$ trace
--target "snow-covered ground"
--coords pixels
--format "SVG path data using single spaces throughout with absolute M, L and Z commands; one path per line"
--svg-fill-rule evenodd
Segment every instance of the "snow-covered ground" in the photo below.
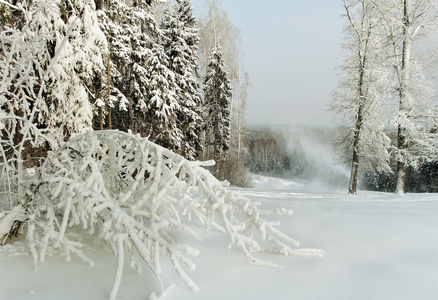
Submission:
M 211 230 L 200 243 L 187 236 L 178 237 L 200 250 L 200 256 L 193 259 L 197 266 L 197 270 L 189 274 L 199 287 L 201 291 L 192 292 L 180 281 L 170 265 L 163 264 L 162 278 L 166 287 L 175 282 L 174 286 L 168 289 L 167 299 L 353 299 L 423 299 L 438 299 L 438 194 L 408 194 L 404 196 L 370 192 L 360 192 L 358 196 L 347 196 L 345 192 L 323 191 L 322 186 L 269 177 L 254 176 L 255 189 L 235 189 L 255 201 L 260 201 L 263 208 L 283 207 L 294 210 L 294 215 L 287 217 L 271 217 L 282 221 L 279 229 L 300 242 L 302 248 L 317 248 L 325 251 L 324 257 L 287 257 L 270 254 L 255 254 L 259 257 L 281 264 L 283 268 L 266 269 L 248 265 L 240 251 L 235 248 L 228 250 L 226 236 Z M 107 299 L 111 288 L 117 260 L 105 247 L 96 243 L 86 252 L 96 263 L 90 267 L 75 257 L 68 263 L 57 255 L 47 257 L 46 261 L 38 264 L 38 270 L 34 273 L 34 264 L 23 241 L 0 247 L 0 299 Z M 146 270 L 140 276 L 127 266 L 119 292 L 118 299 L 147 299 L 152 292 L 159 290 L 159 282 Z

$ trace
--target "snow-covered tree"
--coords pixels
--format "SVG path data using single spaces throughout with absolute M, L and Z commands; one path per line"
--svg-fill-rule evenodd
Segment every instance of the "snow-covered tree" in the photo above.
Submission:
M 249 173 L 249 168 L 245 163 L 243 158 L 247 155 L 249 150 L 246 146 L 244 141 L 247 137 L 246 125 L 244 115 L 246 109 L 247 95 L 247 90 L 250 84 L 248 73 L 239 67 L 238 72 L 239 76 L 232 83 L 234 87 L 231 102 L 230 123 L 230 150 L 226 161 L 225 162 L 225 168 L 227 172 L 225 175 L 226 179 L 232 184 L 238 186 L 249 186 L 248 180 L 250 177 Z M 240 62 L 238 64 L 240 67 Z
M 179 90 L 176 84 L 174 73 L 167 67 L 168 63 L 168 58 L 164 51 L 164 47 L 155 42 L 150 56 L 148 56 L 145 67 L 147 74 L 147 96 L 145 106 L 146 135 L 152 141 L 176 152 L 180 152 L 183 138 L 183 134 L 180 128 L 178 127 L 177 112 L 181 111 L 181 107 L 178 101 L 177 91 Z
M 348 120 L 349 127 L 341 139 L 342 146 L 352 150 L 350 182 L 348 190 L 349 194 L 356 194 L 359 170 L 383 172 L 391 171 L 389 164 L 389 150 L 391 142 L 384 129 L 388 116 L 385 117 L 385 113 L 388 85 L 388 67 L 383 54 L 385 48 L 383 30 L 379 22 L 377 10 L 375 6 L 365 1 L 354 1 L 344 0 L 344 5 L 348 22 L 344 47 L 350 54 L 344 58 L 342 69 L 343 79 L 339 85 L 340 91 L 334 95 L 331 105 L 332 110 L 336 112 Z
M 107 98 L 106 104 L 108 112 L 108 123 L 113 127 L 125 131 L 139 132 L 144 136 L 148 136 L 150 140 L 175 151 L 180 152 L 183 139 L 182 131 L 178 124 L 178 113 L 181 109 L 179 102 L 179 95 L 174 72 L 169 67 L 169 59 L 163 46 L 165 38 L 155 19 L 151 5 L 148 1 L 135 1 L 131 3 L 117 0 L 111 0 L 107 4 L 106 10 L 100 12 L 101 25 L 108 38 L 110 54 L 107 58 L 107 76 L 110 74 L 103 97 Z
M 200 35 L 201 39 L 200 44 L 200 71 L 203 78 L 205 76 L 208 64 L 213 50 L 218 43 L 221 47 L 223 60 L 230 80 L 230 85 L 232 89 L 232 95 L 230 99 L 230 151 L 225 162 L 226 168 L 225 178 L 234 184 L 241 185 L 240 179 L 247 177 L 247 170 L 240 158 L 245 155 L 246 150 L 242 142 L 245 138 L 247 132 L 245 127 L 244 116 L 246 105 L 247 90 L 249 86 L 249 76 L 242 66 L 241 59 L 243 55 L 240 47 L 242 43 L 239 29 L 232 24 L 228 17 L 228 12 L 221 10 L 221 0 L 209 0 L 209 15 L 200 19 Z M 203 152 L 203 157 L 207 157 L 205 152 Z
M 47 51 L 47 42 L 48 36 L 43 32 L 35 31 L 28 17 L 38 12 L 37 8 L 33 13 L 11 4 L 1 3 L 2 11 L 14 16 L 21 15 L 23 22 L 19 27 L 10 20 L 3 24 L 3 28 L 0 32 L 0 144 L 0 176 L 2 184 L 1 188 L 8 196 L 9 208 L 13 207 L 23 195 L 23 162 L 28 159 L 26 151 L 38 147 L 42 136 L 42 132 L 33 121 L 37 116 L 39 107 L 43 100 L 42 95 L 44 82 L 43 78 L 44 74 L 45 55 Z M 56 7 L 55 1 L 48 1 L 40 9 Z M 0 203 L 3 208 L 5 203 Z
M 217 164 L 215 174 L 219 177 L 223 176 L 221 172 L 222 163 L 229 148 L 230 136 L 230 100 L 232 93 L 229 77 L 224 65 L 221 49 L 218 44 L 213 50 L 204 80 L 204 97 L 203 101 L 204 113 L 204 120 L 206 136 L 206 141 L 205 150 L 209 158 L 214 158 Z
M 86 73 L 95 71 L 100 62 L 95 52 L 98 32 L 90 33 L 86 27 L 93 29 L 94 20 L 93 3 L 88 1 L 82 2 L 80 13 L 76 7 L 69 7 L 70 18 L 61 13 L 62 3 L 55 1 L 31 1 L 25 9 L 21 6 L 15 6 L 6 2 L 0 3 L 4 10 L 11 10 L 11 14 L 18 17 L 11 22 L 6 19 L 0 36 L 1 48 L 0 112 L 1 124 L 1 177 L 9 196 L 10 206 L 23 197 L 23 165 L 35 165 L 30 159 L 38 159 L 32 151 L 40 147 L 42 141 L 49 142 L 49 146 L 57 148 L 57 139 L 63 139 L 65 133 L 71 134 L 80 132 L 91 126 L 91 111 L 88 104 L 88 96 L 84 90 L 91 77 Z M 80 38 L 79 31 L 84 35 Z M 50 100 L 57 99 L 56 103 Z M 86 61 L 84 56 L 89 56 Z
M 154 44 L 161 34 L 157 23 L 154 18 L 152 9 L 149 1 L 136 1 L 130 2 L 119 0 L 103 1 L 99 7 L 98 13 L 100 25 L 108 40 L 108 52 L 104 57 L 106 68 L 99 103 L 100 112 L 105 112 L 107 123 L 106 128 L 113 127 L 125 131 L 142 132 L 143 128 L 146 98 L 149 83 L 146 79 L 147 72 L 145 68 Z
M 61 1 L 58 6 L 53 6 L 43 10 L 39 8 L 38 1 L 34 1 L 30 9 L 34 7 L 38 12 L 34 15 L 35 25 L 40 27 L 44 34 L 53 36 L 48 42 L 48 46 L 51 56 L 58 55 L 56 63 L 52 72 L 48 74 L 48 85 L 45 94 L 45 104 L 40 109 L 39 122 L 49 128 L 60 128 L 59 134 L 70 135 L 84 132 L 92 128 L 93 113 L 91 104 L 95 99 L 99 84 L 95 82 L 104 68 L 100 49 L 106 46 L 105 37 L 99 27 L 95 6 L 93 0 L 76 0 L 74 1 Z M 64 43 L 62 49 L 58 51 L 62 43 Z M 68 39 L 64 38 L 68 35 Z
M 181 109 L 178 113 L 178 126 L 181 130 L 184 136 L 181 147 L 181 151 L 185 157 L 192 159 L 196 158 L 201 147 L 200 135 L 202 123 L 202 114 L 200 92 L 197 77 L 197 64 L 198 60 L 197 55 L 199 39 L 198 32 L 197 23 L 193 15 L 193 10 L 190 0 L 176 0 L 172 12 L 166 10 L 162 24 L 163 32 L 166 38 L 165 43 L 165 51 L 169 58 L 169 69 L 174 72 L 176 83 L 178 87 L 179 104 Z
M 433 139 L 423 138 L 425 133 L 431 129 L 426 124 L 419 122 L 419 116 L 424 116 L 427 110 L 426 102 L 430 96 L 428 84 L 423 72 L 426 62 L 422 63 L 419 56 L 415 54 L 415 47 L 421 45 L 421 39 L 429 34 L 432 30 L 437 28 L 438 23 L 437 4 L 436 0 L 406 0 L 379 2 L 369 0 L 380 10 L 381 22 L 386 27 L 386 33 L 389 43 L 392 47 L 392 52 L 389 58 L 393 66 L 398 104 L 398 110 L 394 122 L 397 129 L 397 143 L 394 153 L 397 163 L 397 179 L 396 192 L 401 193 L 405 192 L 406 174 L 408 166 L 417 167 L 419 162 L 434 158 L 436 151 L 433 146 Z M 427 153 L 417 151 L 418 148 L 429 149 Z
M 268 267 L 276 267 L 273 263 L 257 259 L 252 253 L 266 251 L 287 255 L 320 256 L 323 252 L 313 249 L 297 249 L 298 243 L 275 228 L 276 223 L 265 220 L 262 215 L 288 215 L 292 212 L 281 208 L 274 211 L 264 211 L 248 199 L 228 189 L 204 168 L 214 162 L 190 161 L 139 136 L 117 131 L 96 131 L 77 136 L 61 146 L 58 151 L 51 153 L 38 174 L 23 203 L 26 215 L 20 207 L 5 217 L 29 218 L 27 236 L 31 252 L 35 260 L 44 260 L 49 249 L 59 251 L 69 260 L 73 254 L 90 264 L 94 263 L 82 251 L 85 239 L 77 238 L 77 233 L 88 234 L 109 244 L 117 256 L 117 268 L 110 299 L 115 299 L 121 282 L 124 267 L 125 255 L 130 255 L 131 265 L 139 271 L 146 265 L 161 282 L 161 294 L 164 289 L 160 274 L 162 257 L 167 255 L 178 275 L 191 290 L 199 289 L 186 273 L 182 265 L 193 271 L 196 265 L 187 257 L 198 255 L 198 251 L 187 245 L 176 242 L 174 235 L 181 230 L 200 240 L 202 236 L 189 224 L 193 217 L 205 232 L 212 227 L 228 235 L 229 247 L 237 246 L 251 264 Z M 0 234 L 3 228 L 0 219 Z

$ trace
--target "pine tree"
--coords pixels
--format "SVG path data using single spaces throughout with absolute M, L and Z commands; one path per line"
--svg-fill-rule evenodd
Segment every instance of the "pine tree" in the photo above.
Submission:
M 108 70 L 106 76 L 110 75 L 104 91 L 105 104 L 108 112 L 108 127 L 112 123 L 115 128 L 125 131 L 130 130 L 138 133 L 167 148 L 180 153 L 183 138 L 181 128 L 178 127 L 178 112 L 182 110 L 178 100 L 178 88 L 173 71 L 169 69 L 169 59 L 163 46 L 165 38 L 154 17 L 152 8 L 148 1 L 134 1 L 128 5 L 125 1 L 111 0 L 105 12 L 100 13 L 101 25 L 108 38 L 110 54 L 107 59 Z
M 222 177 L 221 172 L 222 163 L 229 148 L 230 134 L 230 99 L 232 92 L 228 75 L 225 69 L 224 63 L 220 46 L 217 45 L 213 50 L 210 60 L 207 66 L 206 76 L 204 79 L 204 127 L 206 134 L 206 146 L 207 156 L 214 159 L 217 163 L 215 174 L 218 178 Z
M 46 101 L 42 107 L 38 122 L 49 128 L 61 128 L 60 135 L 70 135 L 84 132 L 92 128 L 93 115 L 91 101 L 95 97 L 96 85 L 95 79 L 100 78 L 100 74 L 103 68 L 101 49 L 106 44 L 104 36 L 99 28 L 94 2 L 90 0 L 78 1 L 61 1 L 58 7 L 54 6 L 40 10 L 35 18 L 39 23 L 39 27 L 53 38 L 47 42 L 51 56 L 57 55 L 57 61 L 53 72 L 48 74 L 48 85 L 45 95 Z M 57 51 L 60 47 L 64 43 L 61 51 Z M 38 1 L 34 1 L 34 5 L 38 5 Z M 68 39 L 64 38 L 68 35 Z
M 193 9 L 189 0 L 177 0 L 174 5 L 172 12 L 166 11 L 162 26 L 166 38 L 165 43 L 165 51 L 169 58 L 169 69 L 175 74 L 175 78 L 178 90 L 180 109 L 178 112 L 178 126 L 182 132 L 183 138 L 181 147 L 182 154 L 187 158 L 192 159 L 196 158 L 201 147 L 200 136 L 200 130 L 202 122 L 201 115 L 201 104 L 199 87 L 196 76 L 197 64 L 197 53 L 199 40 L 197 24 L 193 14 Z
M 200 71 L 204 79 L 212 51 L 216 44 L 220 44 L 222 55 L 232 89 L 232 96 L 230 99 L 230 129 L 231 133 L 230 142 L 230 150 L 227 156 L 224 168 L 226 170 L 224 176 L 232 185 L 245 185 L 248 177 L 248 169 L 241 158 L 244 156 L 247 150 L 243 145 L 243 141 L 246 137 L 247 132 L 245 127 L 244 118 L 244 114 L 247 91 L 249 84 L 248 75 L 243 68 L 241 62 L 241 51 L 240 46 L 242 41 L 240 35 L 240 30 L 233 25 L 229 19 L 227 13 L 221 9 L 221 0 L 209 1 L 209 16 L 199 21 L 201 42 L 199 43 Z M 207 159 L 206 151 L 202 151 L 202 157 Z M 202 137 L 203 142 L 206 140 Z
M 100 112 L 107 115 L 107 127 L 113 127 L 124 131 L 131 130 L 135 132 L 144 132 L 145 103 L 147 96 L 146 63 L 155 42 L 161 34 L 148 1 L 133 1 L 129 6 L 126 1 L 116 0 L 104 1 L 99 14 L 100 25 L 108 40 L 108 52 L 104 56 L 106 73 L 103 79 L 103 85 L 100 96 Z
M 147 123 L 146 134 L 150 140 L 166 148 L 180 153 L 183 135 L 180 129 L 177 125 L 177 112 L 181 110 L 176 93 L 177 88 L 174 73 L 167 68 L 168 63 L 168 59 L 164 51 L 163 46 L 155 43 L 146 63 L 145 67 L 147 75 L 148 89 L 145 105 L 145 110 Z

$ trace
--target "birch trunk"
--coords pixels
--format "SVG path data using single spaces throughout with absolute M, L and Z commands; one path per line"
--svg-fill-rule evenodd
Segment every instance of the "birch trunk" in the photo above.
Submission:
M 410 4 L 409 0 L 404 0 L 403 5 L 403 31 L 402 40 L 403 38 L 400 76 L 399 91 L 399 115 L 406 115 L 409 109 L 407 103 L 408 99 L 407 88 L 409 85 L 410 59 L 412 43 L 412 38 L 411 34 L 412 28 L 412 23 L 409 16 L 409 12 Z M 400 152 L 400 156 L 397 163 L 397 168 L 396 193 L 403 194 L 405 193 L 406 177 L 407 167 L 406 154 L 405 152 L 407 148 L 406 135 L 406 129 L 400 124 L 398 125 L 397 140 L 397 147 Z
M 357 90 L 356 94 L 358 105 L 356 113 L 356 120 L 355 124 L 353 142 L 352 164 L 348 194 L 357 195 L 357 186 L 359 169 L 360 151 L 361 151 L 360 146 L 362 130 L 364 119 L 364 110 L 365 102 L 368 98 L 366 87 L 365 73 L 368 67 L 368 55 L 370 51 L 369 47 L 369 43 L 372 33 L 372 24 L 367 6 L 366 4 L 362 3 L 362 14 L 360 22 L 360 26 L 357 27 L 350 13 L 350 9 L 345 0 L 344 2 L 344 6 L 346 10 L 349 21 L 356 35 L 358 51 L 357 49 L 358 73 Z

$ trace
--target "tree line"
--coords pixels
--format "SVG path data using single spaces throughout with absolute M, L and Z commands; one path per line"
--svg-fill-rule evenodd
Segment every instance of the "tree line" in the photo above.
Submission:
M 285 177 L 309 182 L 314 181 L 320 182 L 331 188 L 341 188 L 349 183 L 349 175 L 345 163 L 346 152 L 339 145 L 338 140 L 346 129 L 330 128 L 279 127 L 275 128 L 261 127 L 250 127 L 245 142 L 248 151 L 245 157 L 245 164 L 250 171 L 254 173 Z M 405 191 L 416 193 L 438 193 L 438 161 L 421 162 L 417 168 L 411 167 L 407 168 Z M 359 173 L 357 188 L 375 191 L 394 192 L 396 187 L 396 175 L 397 161 L 393 158 L 389 161 L 390 171 L 378 172 L 374 170 L 363 170 Z M 391 143 L 395 145 L 397 132 L 393 130 L 384 133 L 391 139 Z

